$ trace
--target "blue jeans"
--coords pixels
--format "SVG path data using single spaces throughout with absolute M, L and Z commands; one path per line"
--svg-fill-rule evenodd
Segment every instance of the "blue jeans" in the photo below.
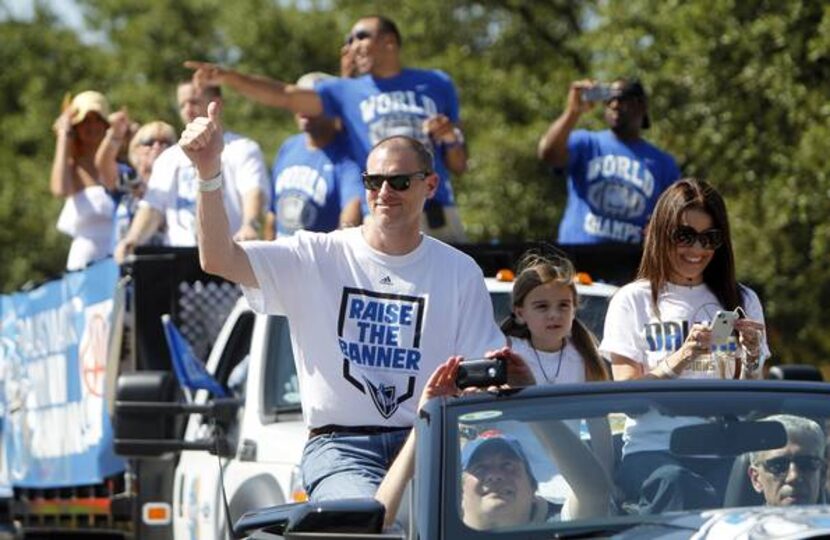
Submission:
M 344 433 L 330 433 L 311 438 L 305 445 L 301 463 L 301 470 L 305 489 L 311 501 L 317 501 L 350 498 L 361 498 L 374 496 L 389 467 L 402 447 L 411 429 L 406 428 L 396 431 L 371 435 L 363 435 Z

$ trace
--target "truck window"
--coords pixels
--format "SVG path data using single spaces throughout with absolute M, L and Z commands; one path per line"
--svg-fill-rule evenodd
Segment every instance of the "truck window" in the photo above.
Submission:
M 264 415 L 273 415 L 285 412 L 297 412 L 301 411 L 299 386 L 295 368 L 288 319 L 282 316 L 270 316 L 269 320 L 268 345 L 266 356 L 265 379 L 263 411 Z
M 228 387 L 228 378 L 234 368 L 249 354 L 255 318 L 255 315 L 251 312 L 247 312 L 240 315 L 233 328 L 223 352 L 216 370 L 215 377 L 218 381 Z

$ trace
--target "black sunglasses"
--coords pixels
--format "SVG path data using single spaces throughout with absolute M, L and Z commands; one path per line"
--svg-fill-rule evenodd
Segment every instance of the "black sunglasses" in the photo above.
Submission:
M 396 191 L 406 191 L 410 186 L 413 178 L 422 180 L 427 177 L 430 173 L 426 171 L 412 172 L 414 173 L 390 175 L 362 173 L 362 178 L 364 186 L 367 190 L 374 191 L 380 190 L 385 181 Z
M 672 234 L 672 240 L 675 245 L 682 247 L 692 247 L 698 241 L 703 249 L 711 250 L 715 250 L 722 246 L 724 242 L 724 237 L 722 231 L 718 229 L 710 229 L 700 232 L 689 226 L 681 225 L 676 228 Z
M 824 467 L 824 460 L 818 456 L 799 455 L 794 456 L 785 456 L 772 458 L 760 463 L 767 471 L 776 476 L 781 476 L 786 474 L 789 470 L 791 463 L 795 463 L 799 471 L 806 473 L 813 473 Z
M 373 34 L 367 30 L 362 29 L 346 36 L 346 43 L 351 45 L 353 41 L 358 40 L 358 41 L 363 40 L 369 38 L 373 36 Z
M 160 138 L 155 138 L 150 137 L 146 138 L 142 138 L 139 142 L 138 145 L 149 147 L 154 145 L 152 144 L 158 143 L 164 146 L 171 146 L 172 142 L 166 139 Z

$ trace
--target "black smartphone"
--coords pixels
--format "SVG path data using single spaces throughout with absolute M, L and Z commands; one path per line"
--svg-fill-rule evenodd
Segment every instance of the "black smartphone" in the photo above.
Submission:
M 456 384 L 459 388 L 499 386 L 507 382 L 507 363 L 505 358 L 495 357 L 497 358 L 483 358 L 467 360 L 460 363 L 458 369 L 456 377 Z

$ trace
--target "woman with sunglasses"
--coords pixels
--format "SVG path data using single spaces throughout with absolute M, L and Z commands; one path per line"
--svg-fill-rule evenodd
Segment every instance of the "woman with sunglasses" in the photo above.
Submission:
M 130 140 L 128 147 L 128 158 L 130 167 L 117 162 L 117 152 L 110 151 L 98 154 L 106 161 L 99 167 L 108 174 L 117 176 L 113 181 L 120 196 L 114 219 L 114 240 L 113 249 L 124 238 L 138 210 L 138 203 L 143 197 L 149 181 L 154 162 L 165 150 L 176 144 L 177 134 L 172 126 L 162 121 L 153 121 L 140 126 Z M 163 227 L 154 233 L 145 244 L 151 245 L 160 245 L 164 242 Z
M 770 355 L 764 337 L 764 318 L 761 304 L 755 292 L 736 281 L 729 224 L 725 204 L 719 193 L 706 182 L 689 178 L 676 181 L 659 198 L 648 227 L 637 280 L 621 288 L 610 301 L 600 351 L 611 358 L 614 380 L 696 378 L 760 378 L 763 361 Z M 642 512 L 653 513 L 685 508 L 702 508 L 719 506 L 732 461 L 713 458 L 681 458 L 668 452 L 671 430 L 696 421 L 664 417 L 653 411 L 626 420 L 622 463 L 617 478 L 628 500 L 640 501 Z M 718 311 L 733 311 L 741 317 L 734 322 L 734 331 L 725 344 L 714 344 L 710 324 Z

